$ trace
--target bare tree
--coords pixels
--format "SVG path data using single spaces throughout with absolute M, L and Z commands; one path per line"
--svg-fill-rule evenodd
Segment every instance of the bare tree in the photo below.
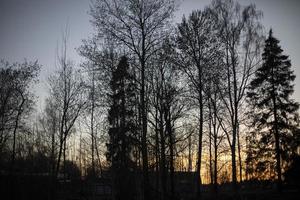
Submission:
M 162 199 L 167 199 L 168 195 L 173 200 L 175 193 L 175 182 L 174 178 L 175 170 L 176 146 L 176 130 L 177 120 L 181 118 L 183 114 L 183 108 L 188 107 L 183 104 L 181 95 L 183 90 L 182 85 L 178 84 L 181 81 L 178 72 L 175 67 L 170 58 L 174 52 L 174 45 L 172 44 L 170 39 L 166 39 L 162 45 L 161 51 L 157 51 L 156 56 L 153 60 L 153 62 L 156 67 L 152 69 L 152 81 L 150 85 L 151 94 L 149 100 L 150 113 L 149 120 L 150 124 L 154 129 L 155 134 L 154 138 L 154 151 L 156 155 L 157 169 L 160 175 L 160 195 Z M 168 172 L 169 172 L 170 181 L 169 187 L 167 186 Z
M 199 109 L 199 121 L 198 144 L 197 169 L 197 177 L 196 181 L 197 187 L 197 197 L 200 198 L 201 172 L 202 145 L 204 112 L 204 99 L 203 95 L 204 89 L 204 79 L 206 71 L 218 55 L 219 44 L 216 38 L 216 24 L 212 16 L 213 16 L 209 9 L 202 11 L 198 10 L 192 12 L 192 13 L 187 20 L 184 16 L 181 22 L 178 26 L 178 34 L 177 39 L 179 52 L 177 62 L 180 69 L 186 76 L 190 86 L 192 94 L 196 101 Z
M 8 140 L 12 139 L 12 143 L 11 164 L 10 171 L 13 172 L 16 153 L 17 132 L 26 117 L 33 110 L 34 98 L 33 92 L 30 89 L 36 81 L 39 72 L 40 66 L 37 62 L 32 62 L 16 63 L 10 64 L 2 60 L 0 64 L 1 64 L 0 77 L 0 111 L 1 109 L 0 116 L 1 120 L 0 125 L 0 157 L 3 149 L 8 147 L 7 144 Z
M 50 172 L 51 176 L 55 176 L 56 163 L 57 149 L 57 139 L 59 122 L 58 113 L 56 109 L 56 105 L 54 100 L 49 98 L 47 99 L 46 99 L 44 111 L 42 115 L 39 119 L 39 123 L 41 127 L 41 128 L 46 136 L 47 149 L 51 151 L 49 153 L 50 163 Z
M 131 1 L 115 0 L 111 1 L 105 0 L 98 0 L 93 4 L 91 11 L 93 18 L 93 23 L 99 32 L 99 35 L 110 36 L 120 44 L 125 46 L 127 48 L 136 56 L 139 63 L 140 103 L 142 133 L 141 144 L 143 167 L 144 198 L 148 199 L 150 195 L 149 191 L 148 164 L 147 135 L 147 122 L 146 75 L 146 68 L 149 67 L 149 59 L 157 51 L 157 47 L 165 36 L 166 34 L 165 30 L 175 8 L 173 1 L 167 0 Z
M 58 155 L 55 172 L 56 177 L 60 169 L 60 165 L 62 154 L 65 160 L 66 143 L 68 136 L 69 136 L 80 113 L 83 109 L 86 103 L 84 94 L 85 90 L 83 82 L 79 72 L 74 70 L 73 63 L 68 60 L 67 53 L 67 45 L 68 31 L 63 35 L 63 40 L 60 55 L 58 55 L 58 60 L 59 68 L 57 72 L 49 78 L 50 90 L 50 99 L 53 99 L 57 107 L 59 119 L 59 146 Z
M 231 0 L 216 0 L 212 3 L 212 7 L 218 20 L 218 26 L 220 30 L 220 36 L 224 51 L 224 61 L 226 69 L 226 76 L 227 84 L 219 90 L 221 91 L 225 91 L 221 97 L 226 108 L 229 118 L 229 123 L 231 128 L 230 133 L 224 130 L 227 135 L 228 142 L 230 146 L 232 159 L 231 163 L 232 167 L 232 182 L 234 190 L 237 191 L 236 154 L 236 147 L 239 142 L 237 144 L 239 125 L 239 117 L 242 112 L 241 108 L 245 95 L 245 91 L 249 82 L 249 80 L 255 68 L 260 62 L 261 33 L 261 26 L 259 20 L 262 14 L 260 11 L 256 10 L 255 6 L 251 5 L 243 7 L 238 3 Z M 240 175 L 242 174 L 241 167 L 240 168 Z
M 220 153 L 220 146 L 224 140 L 225 136 L 224 132 L 220 131 L 221 127 L 221 123 L 223 120 L 224 105 L 220 96 L 221 95 L 218 89 L 220 86 L 224 84 L 224 78 L 225 72 L 224 74 L 225 69 L 222 65 L 222 56 L 220 56 L 214 66 L 212 66 L 207 74 L 205 79 L 206 83 L 205 90 L 206 100 L 207 98 L 208 116 L 209 124 L 208 129 L 209 137 L 208 135 L 209 143 L 209 155 L 210 177 L 211 182 L 214 186 L 214 191 L 217 195 L 218 184 L 219 166 L 218 161 Z
M 85 40 L 82 46 L 80 47 L 79 52 L 81 56 L 85 57 L 88 60 L 82 64 L 83 70 L 86 74 L 85 81 L 85 86 L 88 91 L 88 98 L 87 107 L 84 112 L 82 118 L 83 125 L 84 125 L 90 130 L 91 142 L 92 173 L 96 173 L 95 166 L 97 164 L 101 174 L 102 168 L 102 164 L 100 152 L 102 150 L 100 146 L 105 143 L 102 137 L 96 133 L 98 133 L 100 129 L 105 129 L 105 123 L 103 119 L 108 108 L 111 100 L 107 94 L 111 92 L 109 83 L 112 77 L 113 72 L 116 68 L 120 55 L 121 50 L 116 48 L 115 43 L 107 39 L 103 44 L 95 39 L 90 40 Z

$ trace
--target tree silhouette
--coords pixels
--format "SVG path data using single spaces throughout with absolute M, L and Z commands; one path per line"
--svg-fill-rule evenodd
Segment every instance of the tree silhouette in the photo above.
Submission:
M 0 130 L 0 158 L 3 149 L 7 148 L 7 142 L 12 138 L 12 147 L 11 162 L 10 171 L 13 173 L 16 156 L 17 135 L 20 128 L 24 122 L 24 118 L 30 114 L 33 110 L 34 100 L 34 96 L 31 88 L 36 81 L 39 73 L 40 67 L 37 61 L 33 62 L 16 63 L 10 64 L 2 60 L 0 62 Z
M 254 131 L 260 134 L 256 137 L 259 149 L 253 153 L 264 159 L 260 161 L 257 167 L 261 167 L 262 171 L 266 169 L 266 163 L 272 163 L 269 156 L 275 154 L 276 164 L 276 171 L 279 191 L 281 188 L 281 169 L 285 163 L 281 161 L 287 161 L 291 153 L 295 151 L 296 146 L 292 142 L 295 137 L 295 130 L 297 115 L 298 104 L 293 101 L 290 97 L 293 92 L 293 86 L 292 82 L 296 78 L 291 69 L 291 63 L 287 56 L 281 53 L 284 52 L 279 45 L 279 41 L 273 36 L 272 30 L 270 30 L 269 35 L 265 43 L 264 51 L 262 55 L 263 59 L 263 65 L 256 71 L 254 79 L 251 81 L 248 95 L 250 103 L 254 109 L 253 115 L 254 119 L 253 123 L 257 129 Z
M 114 193 L 116 199 L 133 199 L 133 193 L 132 178 L 130 175 L 130 169 L 133 163 L 131 155 L 134 143 L 135 127 L 135 116 L 133 110 L 135 101 L 135 88 L 132 77 L 129 72 L 129 66 L 126 57 L 122 57 L 116 70 L 113 72 L 112 79 L 110 83 L 112 93 L 111 96 L 111 100 L 112 104 L 109 109 L 108 118 L 110 126 L 108 134 L 109 134 L 109 141 L 107 145 L 108 152 L 107 157 L 111 164 L 114 181 Z
M 138 62 L 138 68 L 139 98 L 139 107 L 141 114 L 140 118 L 141 138 L 141 148 L 143 172 L 144 199 L 150 199 L 148 165 L 148 135 L 147 131 L 148 127 L 148 113 L 147 106 L 148 102 L 147 79 L 148 75 L 147 72 L 151 64 L 150 60 L 158 49 L 160 44 L 169 33 L 168 30 L 169 23 L 175 9 L 175 2 L 172 0 L 152 0 L 142 1 L 120 0 L 108 1 L 110 0 L 96 0 L 91 9 L 91 14 L 93 18 L 92 22 L 98 32 L 96 36 L 102 35 L 103 39 L 107 38 L 112 41 L 116 42 L 120 47 L 129 50 Z
M 191 86 L 192 96 L 195 96 L 196 103 L 199 108 L 199 127 L 198 138 L 197 173 L 195 181 L 197 185 L 197 198 L 200 198 L 201 175 L 201 166 L 203 145 L 204 119 L 204 95 L 203 93 L 205 85 L 204 77 L 207 76 L 208 69 L 216 63 L 213 62 L 220 57 L 220 44 L 217 39 L 217 33 L 216 20 L 215 22 L 212 13 L 209 9 L 203 11 L 197 10 L 192 12 L 187 19 L 183 16 L 182 22 L 178 26 L 177 42 L 180 54 L 177 63 L 180 69 L 188 78 L 189 85 Z
M 219 34 L 223 49 L 226 74 L 225 78 L 226 82 L 222 88 L 221 84 L 219 88 L 221 94 L 221 98 L 225 106 L 228 120 L 222 127 L 222 128 L 226 135 L 231 151 L 231 170 L 232 184 L 235 195 L 238 189 L 237 184 L 237 168 L 236 153 L 240 154 L 240 135 L 239 130 L 244 108 L 243 107 L 243 102 L 246 96 L 246 89 L 249 83 L 252 74 L 254 70 L 260 62 L 261 34 L 261 27 L 260 18 L 262 13 L 256 9 L 255 5 L 241 6 L 238 1 L 226 0 L 216 0 L 212 2 L 212 9 L 218 19 Z M 242 182 L 242 168 L 240 164 L 240 180 Z M 229 129 L 227 130 L 223 128 L 223 126 L 229 124 Z

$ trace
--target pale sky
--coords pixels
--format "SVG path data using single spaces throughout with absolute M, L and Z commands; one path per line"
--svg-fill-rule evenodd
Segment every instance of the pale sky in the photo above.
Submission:
M 90 0 L 0 0 L 0 59 L 4 59 L 14 63 L 16 61 L 21 62 L 25 59 L 30 60 L 38 60 L 42 67 L 40 79 L 40 84 L 37 88 L 37 95 L 43 100 L 48 91 L 46 86 L 47 78 L 54 70 L 55 50 L 61 38 L 63 30 L 68 22 L 70 32 L 69 43 L 69 55 L 78 65 L 82 59 L 78 54 L 76 50 L 81 44 L 81 40 L 93 35 L 93 29 L 89 21 L 91 17 L 88 15 Z M 265 26 L 267 32 L 272 26 L 274 32 L 274 36 L 278 38 L 285 54 L 289 55 L 292 62 L 292 67 L 296 75 L 294 99 L 300 103 L 300 47 L 299 43 L 300 33 L 300 0 L 240 0 L 241 5 L 247 5 L 251 3 L 255 3 L 257 8 L 263 11 L 264 15 L 262 22 Z M 178 10 L 175 14 L 175 22 L 179 22 L 183 14 L 188 15 L 193 9 L 201 9 L 212 1 L 210 0 L 183 0 Z M 38 106 L 42 106 L 42 100 L 40 100 Z

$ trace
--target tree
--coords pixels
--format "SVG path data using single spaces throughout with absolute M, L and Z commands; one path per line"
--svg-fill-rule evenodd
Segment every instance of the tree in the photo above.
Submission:
M 53 99 L 50 98 L 46 99 L 44 111 L 43 116 L 41 116 L 39 122 L 41 125 L 44 132 L 48 137 L 50 153 L 50 163 L 51 167 L 50 168 L 50 172 L 51 176 L 55 176 L 56 163 L 57 149 L 57 139 L 59 123 L 59 118 L 58 113 L 60 113 L 56 110 L 57 106 L 55 103 L 58 103 Z
M 115 45 L 111 40 L 105 40 L 104 44 L 100 46 L 97 40 L 95 38 L 90 40 L 84 40 L 82 45 L 79 50 L 80 55 L 86 58 L 88 60 L 82 64 L 83 69 L 86 75 L 85 78 L 85 85 L 88 91 L 88 97 L 87 108 L 83 114 L 81 122 L 83 122 L 82 125 L 86 125 L 90 131 L 91 141 L 91 156 L 92 154 L 90 176 L 95 172 L 97 172 L 94 165 L 98 164 L 98 168 L 101 174 L 102 170 L 101 151 L 105 146 L 105 142 L 102 140 L 106 140 L 107 134 L 100 135 L 99 131 L 106 133 L 106 122 L 107 124 L 106 116 L 106 110 L 109 108 L 111 99 L 108 94 L 110 91 L 110 82 L 112 78 L 112 75 L 116 69 L 119 61 L 118 60 L 121 49 L 118 49 Z M 98 163 L 94 161 L 96 155 Z M 121 53 L 124 54 L 124 51 Z M 135 106 L 138 107 L 138 104 Z
M 65 161 L 66 143 L 67 139 L 70 135 L 74 129 L 74 125 L 79 115 L 83 110 L 86 103 L 85 96 L 85 89 L 82 78 L 79 71 L 74 70 L 73 63 L 68 59 L 67 54 L 67 43 L 68 33 L 67 30 L 63 37 L 62 47 L 60 55 L 58 55 L 58 59 L 59 67 L 58 71 L 49 78 L 50 92 L 50 99 L 56 107 L 58 114 L 58 120 L 59 128 L 58 132 L 59 138 L 58 137 L 59 143 L 58 155 L 55 172 L 56 177 L 60 170 L 61 157 L 63 156 L 64 166 L 65 169 Z
M 82 116 L 84 124 L 90 129 L 91 141 L 91 151 L 92 163 L 90 176 L 93 172 L 97 170 L 92 170 L 97 163 L 101 174 L 102 169 L 101 154 L 101 150 L 105 147 L 105 143 L 106 142 L 102 141 L 107 139 L 106 128 L 107 118 L 106 111 L 110 107 L 110 103 L 111 99 L 108 94 L 110 93 L 110 83 L 112 79 L 112 76 L 117 67 L 119 63 L 119 59 L 121 54 L 125 54 L 125 52 L 118 48 L 114 42 L 108 38 L 104 39 L 104 43 L 99 43 L 98 39 L 94 38 L 89 40 L 84 40 L 82 45 L 79 50 L 80 55 L 88 60 L 82 64 L 85 73 L 86 71 L 85 84 L 86 88 L 89 90 L 88 95 L 87 110 L 86 108 L 83 116 Z M 97 162 L 93 161 L 95 158 L 97 155 Z M 103 135 L 96 133 L 103 132 Z M 135 106 L 138 107 L 138 102 Z
M 178 139 L 177 131 L 179 119 L 182 119 L 184 109 L 189 106 L 183 104 L 183 97 L 182 99 L 183 89 L 182 84 L 178 84 L 183 80 L 179 77 L 179 72 L 176 67 L 172 62 L 172 58 L 175 53 L 175 44 L 171 42 L 171 38 L 167 38 L 162 44 L 161 50 L 157 51 L 156 56 L 152 61 L 156 67 L 151 69 L 152 81 L 150 85 L 149 106 L 149 118 L 150 128 L 154 129 L 154 136 L 152 137 L 154 140 L 153 151 L 155 154 L 155 164 L 157 177 L 156 182 L 157 189 L 162 200 L 167 198 L 174 199 L 175 193 L 175 163 L 177 154 L 176 153 L 176 144 Z M 168 171 L 170 179 L 168 180 Z M 149 140 L 150 144 L 153 141 Z M 159 179 L 160 181 L 160 189 L 159 186 Z M 169 187 L 166 185 L 169 182 Z M 149 151 L 151 151 L 151 147 Z
M 31 62 L 15 63 L 11 64 L 2 60 L 0 62 L 1 67 L 0 72 L 0 164 L 6 165 L 6 169 L 9 173 L 9 186 L 10 198 L 12 199 L 16 197 L 14 190 L 16 182 L 15 179 L 17 168 L 15 167 L 23 167 L 17 160 L 17 156 L 18 144 L 22 144 L 21 139 L 25 129 L 26 120 L 27 118 L 33 110 L 34 100 L 34 95 L 31 88 L 36 81 L 39 73 L 40 67 L 37 61 Z
M 101 120 L 100 120 L 103 110 L 104 105 L 103 104 L 103 100 L 105 95 L 102 95 L 103 90 L 102 83 L 99 76 L 100 72 L 97 67 L 98 66 L 94 63 L 87 62 L 83 64 L 83 69 L 87 72 L 86 75 L 85 86 L 88 91 L 87 105 L 83 117 L 85 121 L 89 121 L 87 126 L 90 130 L 91 144 L 91 177 L 95 177 L 98 173 L 100 168 L 101 173 L 101 165 L 99 153 L 97 143 L 97 131 L 99 127 Z M 96 169 L 97 162 L 99 168 Z M 96 155 L 98 159 L 96 161 Z
M 0 139 L 0 157 L 4 148 L 8 148 L 7 144 L 8 140 L 12 142 L 11 164 L 10 169 L 11 173 L 14 169 L 14 165 L 16 154 L 16 146 L 17 134 L 19 129 L 24 122 L 24 120 L 30 113 L 33 110 L 34 98 L 33 92 L 30 89 L 36 81 L 39 73 L 40 67 L 37 61 L 33 62 L 16 63 L 10 64 L 2 60 L 0 64 L 2 65 L 0 72 Z
M 134 195 L 132 171 L 133 167 L 132 152 L 136 132 L 134 114 L 133 110 L 135 101 L 135 86 L 132 77 L 129 72 L 129 66 L 126 57 L 122 56 L 116 70 L 113 72 L 112 79 L 110 83 L 111 89 L 111 105 L 108 114 L 108 118 L 110 126 L 108 133 L 109 135 L 109 141 L 107 145 L 108 152 L 107 153 L 107 157 L 111 164 L 113 174 L 115 199 L 133 199 Z
M 242 7 L 239 3 L 232 0 L 216 0 L 212 2 L 212 7 L 218 22 L 219 35 L 224 55 L 223 61 L 226 71 L 226 84 L 219 87 L 221 98 L 226 109 L 227 117 L 223 118 L 228 120 L 222 122 L 222 128 L 225 133 L 231 150 L 232 185 L 236 195 L 237 189 L 237 177 L 236 154 L 236 146 L 240 150 L 239 140 L 240 132 L 239 134 L 240 119 L 243 113 L 243 102 L 247 93 L 245 92 L 252 74 L 255 69 L 261 61 L 260 56 L 261 41 L 262 37 L 260 20 L 261 12 L 257 10 L 254 4 Z M 240 164 L 240 179 L 241 177 L 242 169 Z M 230 129 L 225 129 L 226 125 L 227 124 Z
M 101 35 L 105 38 L 109 38 L 116 41 L 119 44 L 130 50 L 138 61 L 139 81 L 140 108 L 141 116 L 141 147 L 142 155 L 143 177 L 144 199 L 149 199 L 150 195 L 149 191 L 148 162 L 147 137 L 148 118 L 147 107 L 147 94 L 146 87 L 147 69 L 150 65 L 149 60 L 157 50 L 159 45 L 166 35 L 167 33 L 167 26 L 175 8 L 173 0 L 149 0 L 145 1 L 115 0 L 111 1 L 105 0 L 98 0 L 92 5 L 91 14 L 93 18 L 92 22 L 98 30 L 97 36 Z
M 179 68 L 187 77 L 192 92 L 191 96 L 193 96 L 199 109 L 199 121 L 198 144 L 197 167 L 197 176 L 196 180 L 197 188 L 197 197 L 200 198 L 201 172 L 202 146 L 204 113 L 204 99 L 203 95 L 205 83 L 204 81 L 205 74 L 208 68 L 213 65 L 218 55 L 219 44 L 217 39 L 216 24 L 213 18 L 213 15 L 208 8 L 204 11 L 197 10 L 192 12 L 192 13 L 187 20 L 184 16 L 181 22 L 178 26 L 178 31 L 177 40 L 179 52 L 179 57 L 176 62 L 178 64 Z
M 215 194 L 217 194 L 218 188 L 218 175 L 219 167 L 218 160 L 220 152 L 226 149 L 219 148 L 225 138 L 225 132 L 220 131 L 222 122 L 224 117 L 225 106 L 224 105 L 221 97 L 222 93 L 220 93 L 219 88 L 225 83 L 224 78 L 226 75 L 224 65 L 222 61 L 223 57 L 222 58 L 221 53 L 219 59 L 217 59 L 217 63 L 209 68 L 209 72 L 205 75 L 205 83 L 206 81 L 204 92 L 205 90 L 205 96 L 207 100 L 208 114 L 208 122 L 209 120 L 208 128 L 209 152 L 209 156 L 210 176 L 211 182 L 213 185 Z
M 279 41 L 274 37 L 271 29 L 265 43 L 264 51 L 262 55 L 263 62 L 262 66 L 258 68 L 253 79 L 250 84 L 248 95 L 250 104 L 252 105 L 255 112 L 253 114 L 253 125 L 255 125 L 255 131 L 259 134 L 257 138 L 261 149 L 257 152 L 262 159 L 260 163 L 264 165 L 269 156 L 270 151 L 273 151 L 272 155 L 275 155 L 277 180 L 279 191 L 281 188 L 282 176 L 282 170 L 281 168 L 285 166 L 283 161 L 287 162 L 291 159 L 291 154 L 295 152 L 299 144 L 294 145 L 292 141 L 297 141 L 296 136 L 296 128 L 298 115 L 297 111 L 300 105 L 290 98 L 293 92 L 293 86 L 292 82 L 296 78 L 291 69 L 291 63 L 287 56 L 283 54 L 283 51 L 279 45 Z M 262 167 L 265 169 L 266 166 Z

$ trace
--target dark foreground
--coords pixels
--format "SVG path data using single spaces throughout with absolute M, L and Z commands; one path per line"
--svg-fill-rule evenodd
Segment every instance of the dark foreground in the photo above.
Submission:
M 12 179 L 5 176 L 0 176 L 0 191 L 1 193 L 0 200 L 31 200 L 35 199 L 48 200 L 52 199 L 59 200 L 108 200 L 112 199 L 112 191 L 110 181 L 109 179 L 85 180 L 60 180 L 55 183 L 55 192 L 54 197 L 51 189 L 52 183 L 50 178 L 46 176 L 41 176 L 23 175 L 21 176 L 17 176 Z M 294 186 L 285 186 L 282 192 L 278 193 L 275 188 L 273 183 L 256 181 L 254 182 L 244 182 L 239 187 L 239 195 L 234 196 L 231 189 L 230 184 L 224 184 L 219 186 L 217 194 L 209 184 L 202 187 L 202 200 L 228 200 L 232 199 L 247 200 L 296 200 L 300 199 L 300 193 L 298 188 Z M 179 200 L 195 200 L 190 184 L 186 184 L 187 188 L 177 184 L 177 188 L 175 198 Z M 156 200 L 158 192 L 153 190 L 152 195 L 153 195 L 152 199 Z M 138 196 L 137 199 L 141 199 Z

